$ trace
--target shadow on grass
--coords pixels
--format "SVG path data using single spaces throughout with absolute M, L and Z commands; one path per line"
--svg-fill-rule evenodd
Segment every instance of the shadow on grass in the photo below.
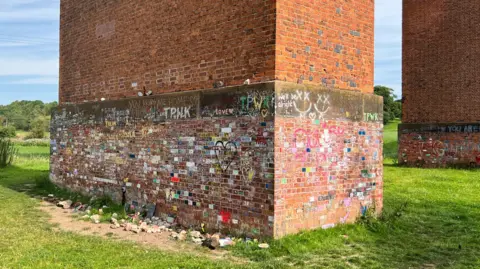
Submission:
M 67 189 L 57 186 L 49 180 L 49 170 L 25 169 L 19 166 L 11 166 L 7 168 L 0 170 L 0 186 L 6 187 L 15 191 L 20 192 L 32 197 L 44 199 L 48 197 L 48 195 L 53 194 L 56 200 L 70 200 L 74 202 L 78 202 L 92 206 L 92 212 L 94 213 L 98 212 L 98 209 L 106 206 L 108 207 L 103 209 L 105 214 L 103 216 L 105 220 L 110 220 L 111 214 L 116 213 L 120 216 L 126 217 L 123 206 L 113 201 L 108 196 L 96 197 L 93 199 L 89 196 L 83 195 L 80 193 L 71 191 Z
M 383 148 L 384 150 L 384 155 L 389 156 L 389 157 L 393 156 L 397 157 L 398 151 L 398 145 L 397 141 L 390 141 L 392 142 L 385 143 Z
M 48 177 L 50 171 L 46 168 L 41 168 L 35 167 L 25 168 L 29 165 L 22 167 L 15 165 L 0 169 L 0 185 L 6 187 L 14 189 L 26 184 L 35 184 L 36 179 L 43 177 Z

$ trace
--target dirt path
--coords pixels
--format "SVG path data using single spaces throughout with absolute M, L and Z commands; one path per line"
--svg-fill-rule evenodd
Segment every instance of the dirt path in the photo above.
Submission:
M 70 210 L 66 210 L 44 201 L 42 201 L 39 208 L 50 215 L 49 222 L 56 226 L 57 230 L 68 231 L 83 235 L 91 235 L 120 240 L 132 241 L 147 246 L 157 248 L 164 251 L 174 252 L 189 253 L 196 256 L 206 256 L 213 259 L 227 259 L 235 262 L 242 263 L 247 262 L 236 257 L 232 257 L 228 251 L 218 250 L 213 251 L 189 242 L 180 242 L 170 239 L 170 233 L 166 232 L 150 234 L 144 232 L 137 234 L 130 231 L 124 231 L 123 227 L 118 229 L 111 229 L 109 224 L 102 223 L 96 224 L 75 218 L 75 214 Z

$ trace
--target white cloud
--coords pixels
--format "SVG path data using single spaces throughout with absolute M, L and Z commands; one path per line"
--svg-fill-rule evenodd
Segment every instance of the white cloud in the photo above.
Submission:
M 398 96 L 401 96 L 402 70 L 402 0 L 377 0 L 375 9 L 375 85 L 384 85 L 393 88 Z
M 14 7 L 23 5 L 28 4 L 32 4 L 36 2 L 38 2 L 41 0 L 2 0 L 0 3 L 0 10 L 10 9 Z
M 55 76 L 46 76 L 44 77 L 39 77 L 22 79 L 18 80 L 6 81 L 1 84 L 6 84 L 25 85 L 41 85 L 39 84 L 46 85 L 57 85 L 59 82 L 59 78 Z
M 0 58 L 0 76 L 29 76 L 33 75 L 44 76 L 57 76 L 59 68 L 59 61 L 56 59 L 28 59 L 14 58 L 8 59 L 4 58 Z
M 30 45 L 26 43 L 10 42 L 1 42 L 0 40 L 0 47 L 21 47 L 28 46 Z
M 35 21 L 54 21 L 58 20 L 59 16 L 59 8 L 37 8 L 35 9 L 16 9 L 8 11 L 0 11 L 0 21 L 8 22 L 17 21 L 26 21 L 30 22 Z

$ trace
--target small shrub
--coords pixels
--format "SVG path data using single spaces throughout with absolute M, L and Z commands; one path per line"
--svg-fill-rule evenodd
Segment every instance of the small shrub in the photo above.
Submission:
M 42 130 L 41 132 L 37 130 L 38 131 L 33 130 L 25 136 L 25 139 L 29 140 L 34 139 L 40 139 L 44 138 L 44 133 Z
M 26 136 L 27 139 L 42 138 L 44 138 L 45 134 L 45 131 L 47 124 L 45 119 L 41 117 L 38 117 L 32 122 L 31 127 L 30 133 Z
M 371 207 L 364 211 L 361 217 L 356 222 L 365 226 L 369 229 L 373 231 L 377 231 L 385 229 L 393 229 L 397 220 L 402 217 L 408 205 L 407 202 L 405 202 L 389 210 L 384 208 L 383 212 L 379 215 L 376 213 L 376 209 L 375 204 Z
M 13 161 L 18 152 L 18 150 L 14 143 L 8 139 L 2 138 L 0 140 L 0 168 L 3 168 L 11 164 Z
M 399 160 L 398 155 L 396 152 L 385 152 L 384 155 L 384 160 L 391 160 L 394 165 L 398 165 L 399 164 Z
M 7 126 L 9 127 L 0 127 L 0 138 L 12 138 L 16 137 L 16 131 L 15 127 L 11 126 Z

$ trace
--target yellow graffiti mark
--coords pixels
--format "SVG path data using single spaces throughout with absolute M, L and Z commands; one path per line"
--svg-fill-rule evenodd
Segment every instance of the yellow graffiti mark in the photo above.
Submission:
M 119 157 L 118 156 L 115 160 L 115 163 L 118 164 L 124 164 L 125 162 L 125 160 Z
M 252 181 L 255 174 L 256 173 L 252 170 L 251 169 L 248 173 L 248 180 L 251 181 Z
M 114 121 L 105 121 L 105 126 L 108 127 L 113 127 L 117 126 L 117 123 Z

